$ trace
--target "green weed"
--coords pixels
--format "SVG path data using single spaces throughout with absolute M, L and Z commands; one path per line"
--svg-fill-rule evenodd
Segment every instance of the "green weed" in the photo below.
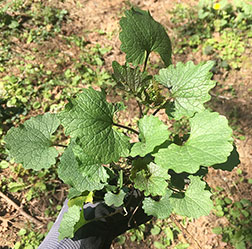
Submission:
M 240 68 L 242 61 L 241 56 L 245 50 L 247 41 L 251 36 L 252 16 L 252 8 L 250 4 L 245 1 L 237 0 L 232 2 L 232 4 L 225 0 L 215 3 L 215 1 L 209 0 L 201 0 L 196 8 L 190 8 L 181 4 L 177 5 L 170 13 L 174 16 L 170 19 L 177 37 L 176 40 L 175 53 L 183 53 L 188 52 L 188 47 L 196 51 L 202 48 L 205 54 L 212 55 L 213 58 L 222 60 L 219 66 L 228 69 L 228 66 L 235 69 Z
M 222 61 L 229 63 L 229 64 L 232 68 L 236 69 L 240 67 L 242 62 L 242 58 L 241 57 L 245 50 L 246 45 L 241 36 L 240 36 L 236 33 L 229 30 L 228 31 L 224 31 L 220 36 L 221 37 L 214 37 L 206 40 L 206 41 L 203 46 L 203 50 L 205 54 L 218 54 Z
M 244 249 L 252 247 L 252 202 L 247 199 L 242 199 L 238 201 L 234 201 L 226 196 L 221 188 L 215 195 L 215 206 L 214 210 L 216 215 L 219 217 L 225 217 L 228 221 L 229 224 L 226 226 L 221 226 L 215 227 L 212 231 L 216 234 L 222 235 L 222 240 L 232 245 L 237 249 Z
M 30 230 L 22 228 L 22 229 L 19 230 L 18 235 L 20 239 L 20 241 L 16 242 L 13 249 L 33 249 L 37 248 L 40 244 L 43 238 L 44 238 L 44 234 L 42 234 L 39 232 L 30 231 Z
M 144 239 L 148 245 L 148 243 L 153 243 L 154 247 L 158 249 L 164 249 L 169 247 L 172 246 L 172 248 L 180 249 L 184 248 L 188 248 L 189 246 L 188 244 L 180 243 L 176 244 L 176 240 L 179 233 L 181 233 L 181 232 L 176 225 L 172 223 L 169 219 L 165 219 L 167 220 L 160 220 L 150 221 L 149 223 L 145 224 L 142 225 L 137 228 L 129 230 L 125 235 L 120 235 L 116 240 L 117 243 L 121 245 L 125 243 L 126 239 L 126 237 L 129 237 L 132 242 L 137 242 L 135 243 L 140 244 Z

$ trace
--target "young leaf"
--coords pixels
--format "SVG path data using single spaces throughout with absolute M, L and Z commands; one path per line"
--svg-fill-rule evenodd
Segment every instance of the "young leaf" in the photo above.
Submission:
M 76 205 L 80 207 L 81 208 L 83 208 L 84 204 L 88 202 L 92 203 L 93 201 L 93 192 L 87 192 L 87 191 L 84 193 L 80 195 L 82 196 L 78 196 L 68 200 L 68 207 L 70 207 Z
M 206 183 L 201 180 L 200 177 L 196 176 L 189 176 L 189 178 L 191 182 L 187 190 L 185 191 L 184 196 L 180 193 L 175 194 L 175 192 L 170 198 L 170 202 L 173 208 L 173 211 L 178 214 L 181 215 L 194 218 L 197 218 L 204 215 L 208 215 L 212 209 L 213 208 L 213 204 L 210 198 L 211 194 L 210 191 L 206 190 L 205 191 Z
M 113 77 L 116 82 L 118 87 L 123 90 L 131 93 L 135 95 L 139 94 L 147 87 L 148 83 L 148 82 L 152 77 L 145 72 L 143 74 L 138 67 L 134 68 L 132 68 L 128 65 L 121 66 L 118 62 L 114 61 L 113 61 L 112 65 L 114 73 L 113 72 Z
M 63 240 L 65 238 L 71 238 L 74 236 L 75 228 L 76 225 L 79 221 L 81 217 L 81 212 L 83 212 L 83 211 L 79 206 L 75 205 L 69 207 L 67 212 L 65 213 L 64 214 L 62 220 L 60 224 L 59 232 L 59 236 L 58 238 L 59 240 Z
M 159 53 L 166 66 L 171 65 L 171 43 L 169 38 L 163 26 L 159 23 L 155 21 L 152 17 L 149 12 L 141 10 L 133 7 L 132 9 L 125 11 L 125 17 L 121 17 L 120 24 L 122 30 L 119 36 L 122 43 L 121 46 L 121 50 L 126 53 L 126 58 L 127 62 L 131 62 L 135 65 L 142 64 L 147 53 L 148 56 L 152 51 Z
M 85 89 L 76 98 L 72 99 L 70 103 L 67 104 L 64 111 L 59 114 L 59 118 L 65 128 L 66 135 L 70 135 L 71 137 L 76 138 L 77 143 L 80 144 L 84 154 L 88 155 L 103 163 L 107 163 L 118 160 L 122 156 L 127 156 L 129 151 L 129 138 L 120 132 L 117 131 L 112 128 L 113 124 L 113 114 L 117 111 L 116 107 L 106 101 L 106 95 L 102 92 L 96 91 L 91 88 Z
M 141 119 L 139 121 L 139 132 L 140 130 L 139 138 L 140 142 L 134 144 L 131 150 L 131 151 L 130 155 L 134 157 L 138 155 L 142 156 L 143 157 L 147 154 L 153 151 L 156 146 L 160 145 L 164 142 L 169 138 L 170 132 L 168 131 L 168 127 L 161 121 L 158 118 L 151 115 L 152 116 L 145 116 Z
M 232 131 L 228 124 L 227 118 L 216 113 L 212 113 L 208 111 L 203 111 L 205 112 L 198 113 L 192 118 L 190 120 L 191 131 L 189 139 L 181 146 L 174 144 L 169 145 L 167 148 L 161 149 L 155 155 L 155 163 L 167 169 L 172 169 L 178 173 L 184 172 L 193 173 L 197 172 L 201 166 L 211 166 L 215 164 L 225 162 L 230 153 L 233 149 L 232 143 Z
M 143 208 L 146 214 L 148 215 L 152 215 L 160 219 L 165 219 L 169 217 L 172 211 L 172 207 L 169 199 L 172 193 L 169 189 L 167 189 L 165 195 L 158 201 L 156 201 L 151 198 L 145 198 L 143 202 Z
M 214 61 L 209 61 L 204 64 L 202 63 L 195 65 L 191 60 L 185 64 L 178 62 L 175 69 L 174 65 L 171 65 L 167 68 L 161 69 L 155 79 L 170 90 L 171 96 L 174 100 L 174 103 L 169 103 L 167 111 L 169 116 L 173 117 L 177 120 L 184 116 L 187 117 L 191 117 L 195 112 L 199 112 L 205 109 L 203 104 L 211 98 L 208 91 L 215 86 L 215 82 L 211 80 L 212 73 L 209 72 L 214 65 Z
M 56 149 L 52 147 L 51 135 L 55 132 L 59 125 L 59 121 L 55 114 L 46 113 L 46 114 L 37 116 L 30 119 L 24 122 L 24 124 L 16 128 L 12 127 L 5 136 L 6 146 L 9 149 L 10 157 L 14 158 L 16 163 L 22 163 L 25 168 L 30 169 L 39 170 L 43 168 L 48 168 L 56 162 L 55 158 L 59 155 Z
M 111 192 L 106 193 L 104 198 L 105 202 L 108 206 L 110 206 L 115 205 L 113 206 L 118 207 L 122 205 L 123 203 L 124 198 L 126 194 L 123 190 L 119 190 L 121 191 L 117 194 L 115 194 Z
M 72 142 L 64 152 L 60 159 L 60 163 L 58 167 L 58 176 L 66 183 L 73 187 L 77 190 L 81 192 L 88 191 L 99 190 L 103 188 L 109 176 L 108 175 L 104 167 L 99 163 L 89 156 L 84 154 L 81 148 L 77 145 Z
M 165 181 L 169 179 L 169 176 L 166 170 L 157 165 L 153 163 L 150 163 L 147 167 L 148 171 L 144 170 L 142 170 L 136 173 L 136 176 L 134 180 L 134 187 L 142 191 L 144 191 L 145 196 L 151 195 L 153 196 L 160 195 L 160 196 L 164 195 L 169 184 Z

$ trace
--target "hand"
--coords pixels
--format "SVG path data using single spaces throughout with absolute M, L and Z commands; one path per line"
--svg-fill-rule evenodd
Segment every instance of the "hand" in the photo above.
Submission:
M 58 249 L 62 248 L 67 249 L 77 249 L 81 248 L 90 249 L 108 249 L 115 238 L 130 229 L 138 226 L 149 221 L 152 217 L 145 214 L 142 208 L 142 195 L 140 191 L 134 190 L 133 192 L 127 195 L 125 202 L 126 207 L 124 210 L 122 207 L 114 208 L 109 207 L 103 202 L 92 204 L 89 203 L 84 206 L 84 215 L 86 220 L 93 220 L 86 224 L 77 231 L 72 239 L 68 238 L 58 242 L 58 229 L 64 213 L 68 210 L 67 199 L 54 225 L 45 239 L 39 247 L 39 249 Z

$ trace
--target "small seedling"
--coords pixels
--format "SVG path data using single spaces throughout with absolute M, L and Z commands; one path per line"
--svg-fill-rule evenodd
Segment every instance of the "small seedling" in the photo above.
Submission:
M 217 216 L 225 216 L 228 221 L 228 225 L 224 226 L 219 226 L 212 229 L 213 233 L 220 235 L 222 235 L 222 240 L 233 246 L 237 249 L 242 249 L 251 248 L 252 244 L 252 231 L 251 227 L 252 223 L 252 204 L 250 200 L 246 199 L 242 199 L 236 202 L 227 197 L 223 196 L 222 190 L 217 192 L 217 195 L 214 201 L 215 205 L 214 210 Z

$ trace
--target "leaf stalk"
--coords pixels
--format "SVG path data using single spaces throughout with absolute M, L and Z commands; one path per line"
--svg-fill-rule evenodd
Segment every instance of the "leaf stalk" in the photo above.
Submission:
M 134 129 L 130 127 L 115 123 L 112 124 L 118 127 L 126 129 L 138 135 L 139 135 L 139 132 Z
M 67 146 L 62 144 L 53 144 L 53 146 L 55 146 L 67 148 Z
M 141 104 L 138 100 L 137 102 L 139 109 L 139 118 L 142 118 L 144 116 Z
M 143 72 L 145 72 L 147 65 L 148 59 L 150 54 L 151 53 L 147 52 L 145 59 L 144 65 Z

